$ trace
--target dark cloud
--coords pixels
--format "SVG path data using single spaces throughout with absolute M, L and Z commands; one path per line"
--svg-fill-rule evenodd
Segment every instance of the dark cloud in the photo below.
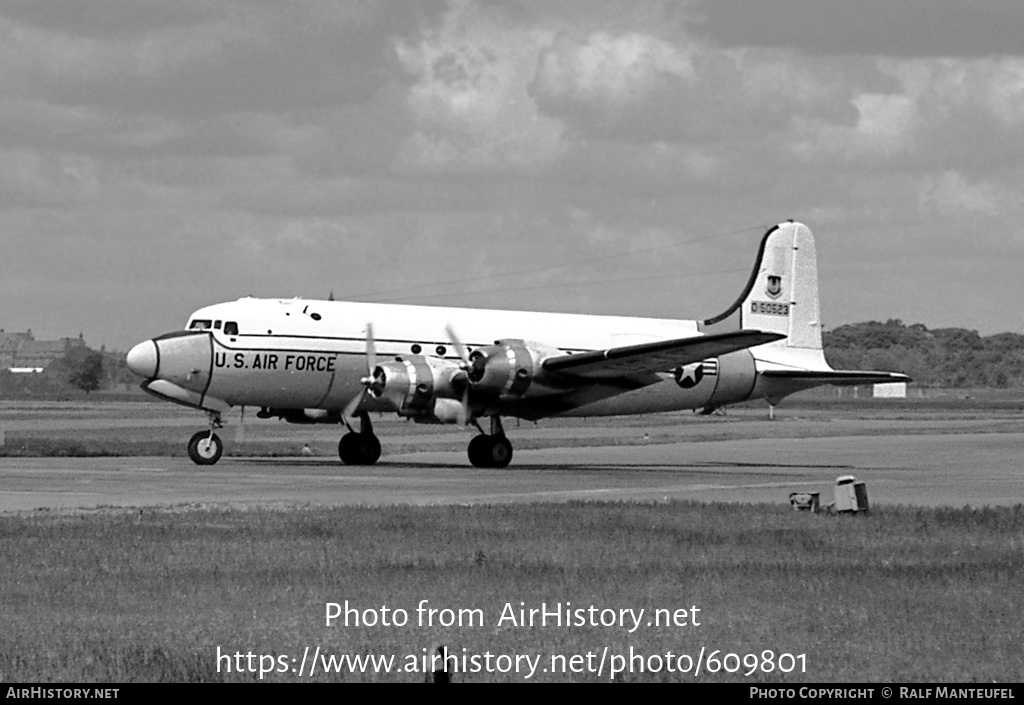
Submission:
M 752 3 L 747 0 L 706 0 L 698 7 L 694 28 L 703 35 L 726 46 L 791 47 L 810 54 L 829 55 L 878 55 L 894 57 L 975 57 L 995 55 L 1024 55 L 1021 29 L 1024 25 L 1024 4 L 1017 0 L 860 0 L 776 0 Z
M 206 0 L 175 0 L 171 3 L 160 0 L 60 0 L 6 0 L 0 8 L 0 17 L 39 28 L 95 37 L 115 37 L 164 29 L 193 27 L 224 16 L 228 13 L 231 4 L 227 1 L 211 3 Z
M 18 74 L 8 70 L 6 95 L 67 105 L 100 105 L 113 110 L 199 118 L 216 113 L 258 110 L 301 111 L 365 101 L 401 72 L 397 70 L 393 39 L 414 31 L 427 4 L 416 13 L 397 0 L 337 4 L 312 0 L 283 7 L 273 2 L 190 4 L 180 10 L 166 13 L 161 8 L 175 3 L 123 3 L 134 8 L 120 16 L 121 0 L 103 0 L 99 3 L 58 3 L 45 12 L 19 4 L 5 18 L 16 26 L 26 24 L 59 47 L 62 36 L 89 48 L 94 68 L 76 72 L 74 61 L 28 64 Z M 97 36 L 90 32 L 98 16 L 123 30 Z M 85 5 L 90 9 L 89 19 L 79 18 Z
M 264 110 L 310 110 L 366 100 L 393 74 L 388 68 L 394 58 L 392 52 L 377 39 L 336 36 L 313 31 L 308 41 L 299 44 L 281 41 L 275 36 L 230 41 L 221 47 L 216 56 L 164 68 L 157 77 L 140 72 L 84 80 L 79 77 L 55 78 L 45 87 L 37 84 L 26 90 L 55 102 L 74 105 L 103 105 L 112 109 L 137 113 L 156 113 L 184 117 L 200 117 L 217 113 Z

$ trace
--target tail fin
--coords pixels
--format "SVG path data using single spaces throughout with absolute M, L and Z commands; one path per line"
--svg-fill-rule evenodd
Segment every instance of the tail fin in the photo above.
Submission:
M 881 382 L 907 382 L 911 379 L 903 374 L 878 371 L 832 370 L 823 354 L 815 245 L 811 230 L 802 224 L 788 221 L 768 230 L 762 240 L 751 276 L 736 302 L 722 314 L 699 323 L 699 328 L 707 334 L 749 329 L 785 334 L 786 338 L 751 349 L 761 381 L 758 389 L 766 398 L 779 399 L 795 391 L 823 384 L 854 385 Z
M 816 256 L 813 235 L 805 225 L 790 220 L 768 230 L 761 242 L 753 270 L 745 288 L 735 303 L 722 314 L 703 321 L 699 328 L 706 333 L 744 329 L 753 329 L 784 334 L 787 338 L 771 345 L 807 350 L 822 350 L 822 344 Z

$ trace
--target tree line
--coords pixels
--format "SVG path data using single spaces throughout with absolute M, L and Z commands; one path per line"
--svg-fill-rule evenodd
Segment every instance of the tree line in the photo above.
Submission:
M 77 345 L 68 349 L 64 355 L 54 359 L 40 373 L 13 373 L 5 369 L 0 371 L 0 396 L 16 397 L 25 396 L 59 396 L 80 392 L 88 393 L 106 389 L 131 389 L 142 381 L 127 368 L 124 353 L 108 352 L 104 349 L 97 351 L 82 345 Z
M 916 385 L 931 387 L 991 387 L 995 388 L 1024 387 L 1024 335 L 1007 332 L 983 337 L 976 331 L 959 328 L 942 328 L 931 330 L 921 324 L 905 325 L 900 319 L 891 319 L 883 323 L 874 321 L 840 326 L 823 334 L 826 359 L 837 369 L 855 369 L 897 371 L 910 375 Z

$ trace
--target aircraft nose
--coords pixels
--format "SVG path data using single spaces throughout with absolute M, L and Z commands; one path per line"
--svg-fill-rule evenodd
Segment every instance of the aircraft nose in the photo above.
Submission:
M 128 367 L 134 372 L 149 379 L 155 378 L 159 361 L 157 346 L 153 340 L 148 340 L 135 346 L 128 352 L 126 360 Z

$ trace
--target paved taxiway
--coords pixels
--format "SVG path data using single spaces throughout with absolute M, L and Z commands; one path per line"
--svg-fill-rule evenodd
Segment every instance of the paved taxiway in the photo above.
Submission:
M 822 503 L 831 501 L 835 477 L 849 473 L 866 482 L 871 504 L 905 504 L 925 506 L 1010 505 L 1024 502 L 1024 471 L 1019 465 L 1024 433 L 971 433 L 954 435 L 852 436 L 829 438 L 781 438 L 602 447 L 583 447 L 517 451 L 512 466 L 501 471 L 471 468 L 462 452 L 430 451 L 385 456 L 373 467 L 346 467 L 333 458 L 224 458 L 215 467 L 197 467 L 186 458 L 0 458 L 0 511 L 207 504 L 254 505 L 290 505 L 501 503 L 526 501 L 691 499 L 703 501 L 768 502 L 785 504 L 791 491 L 821 492 Z

